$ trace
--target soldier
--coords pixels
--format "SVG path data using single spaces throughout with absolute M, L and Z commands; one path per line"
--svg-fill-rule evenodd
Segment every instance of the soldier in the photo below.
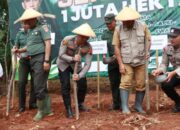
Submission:
M 26 52 L 27 50 L 28 55 L 30 58 L 30 63 L 32 71 L 33 82 L 35 90 L 35 95 L 36 93 L 38 111 L 34 118 L 33 119 L 34 121 L 38 121 L 42 119 L 44 116 L 49 115 L 49 116 L 53 114 L 51 110 L 51 107 L 50 98 L 48 94 L 47 85 L 48 76 L 50 68 L 50 64 L 51 44 L 51 40 L 50 31 L 47 25 L 42 25 L 42 24 L 38 22 L 37 18 L 42 16 L 42 14 L 32 9 L 27 9 L 18 20 L 18 21 L 22 21 L 25 25 L 29 26 L 27 41 L 27 45 L 23 48 L 17 49 L 16 52 L 19 53 Z
M 114 48 L 112 44 L 112 41 L 113 35 L 116 25 L 115 15 L 111 13 L 109 14 L 107 14 L 104 19 L 107 27 L 109 29 L 104 30 L 103 34 L 102 35 L 102 40 L 106 40 L 107 42 L 107 44 L 109 56 L 112 60 L 109 64 L 108 62 L 108 73 L 111 87 L 113 103 L 111 107 L 110 106 L 110 110 L 119 110 L 121 108 L 120 95 L 119 87 L 121 75 L 120 75 L 118 63 L 116 59 L 115 60 Z M 106 55 L 103 55 L 103 61 L 106 65 Z
M 27 52 L 25 52 L 18 55 L 20 57 L 19 64 L 19 80 L 18 84 L 19 82 L 18 88 L 19 86 L 19 112 L 24 112 L 25 110 L 26 94 L 26 86 L 28 79 L 28 75 L 30 72 L 31 76 L 31 87 L 29 103 L 29 109 L 32 109 L 37 108 L 36 103 L 35 93 L 34 92 L 33 79 L 31 71 L 30 62 L 29 58 L 27 54 Z M 22 29 L 17 33 L 15 41 L 15 45 L 12 50 L 12 52 L 19 48 L 24 48 L 22 47 L 26 46 L 27 42 L 28 26 L 22 23 Z
M 145 54 L 145 50 L 150 48 L 150 33 L 147 27 L 144 23 L 137 21 L 138 18 L 140 18 L 140 14 L 131 8 L 129 7 L 125 7 L 125 8 L 121 10 L 119 14 L 117 15 L 116 20 L 118 20 L 122 21 L 122 24 L 118 27 L 115 30 L 113 37 L 113 44 L 115 47 L 115 54 L 118 61 L 120 71 L 121 75 L 120 92 L 122 107 L 122 112 L 125 114 L 129 114 L 130 112 L 128 105 L 129 91 L 129 90 L 132 86 L 132 81 L 134 76 L 136 82 L 135 86 L 136 92 L 135 106 L 135 110 L 140 113 L 145 113 L 145 112 L 142 107 L 142 104 L 145 93 L 145 70 L 146 72 L 145 63 L 146 59 L 150 56 L 148 52 L 146 56 Z
M 180 96 L 175 90 L 176 87 L 180 85 L 180 27 L 173 27 L 170 29 L 170 33 L 168 35 L 170 43 L 163 49 L 163 55 L 162 62 L 159 68 L 155 70 L 152 71 L 152 74 L 155 76 L 157 76 L 163 73 L 167 73 L 167 77 L 165 82 L 161 83 L 162 90 L 166 93 L 168 97 L 172 99 L 175 103 L 175 107 L 172 110 L 172 112 L 180 112 Z M 167 72 L 167 69 L 169 65 L 169 63 L 171 63 L 173 67 L 173 71 L 169 72 Z
M 86 41 L 91 37 L 95 37 L 95 34 L 90 26 L 86 23 L 87 24 L 83 24 L 72 31 L 74 33 L 78 35 L 74 36 L 68 36 L 63 39 L 60 46 L 58 59 L 57 60 L 57 64 L 59 71 L 59 76 L 61 84 L 61 90 L 64 103 L 67 113 L 67 117 L 72 119 L 73 115 L 71 107 L 70 87 L 70 74 L 72 74 L 74 69 L 75 62 L 79 62 L 78 67 L 78 74 L 73 74 L 72 76 L 73 80 L 77 81 L 78 93 L 77 98 L 78 96 L 78 106 L 80 111 L 85 111 L 89 110 L 85 107 L 84 103 L 87 87 L 87 82 L 85 74 L 89 69 L 91 64 L 92 56 L 92 48 L 90 44 Z M 81 57 L 85 58 L 85 63 L 83 67 L 82 68 L 81 61 Z M 78 52 L 81 47 L 80 54 L 80 55 L 76 53 Z

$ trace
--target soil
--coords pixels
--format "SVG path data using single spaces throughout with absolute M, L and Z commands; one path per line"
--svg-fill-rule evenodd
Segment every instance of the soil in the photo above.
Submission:
M 85 103 L 88 108 L 90 108 L 90 112 L 81 112 L 79 120 L 75 120 L 75 118 L 71 119 L 66 118 L 66 114 L 61 95 L 59 91 L 59 81 L 49 81 L 49 90 L 52 101 L 52 107 L 54 114 L 53 116 L 45 117 L 41 121 L 37 122 L 33 122 L 32 119 L 35 114 L 37 110 L 29 110 L 27 106 L 25 113 L 18 113 L 18 99 L 17 95 L 14 99 L 14 105 L 15 106 L 11 107 L 9 116 L 5 116 L 6 110 L 6 97 L 1 95 L 0 100 L 0 130 L 180 130 L 180 113 L 172 113 L 171 109 L 174 105 L 172 101 L 164 95 L 162 91 L 159 92 L 159 111 L 156 110 L 156 94 L 155 85 L 152 80 L 150 83 L 150 101 L 151 109 L 147 113 L 143 115 L 133 111 L 134 97 L 135 96 L 134 91 L 131 92 L 129 100 L 129 105 L 132 113 L 128 115 L 123 115 L 121 110 L 109 111 L 109 107 L 111 106 L 112 102 L 111 89 L 110 91 L 109 80 L 101 77 L 100 84 L 100 108 L 98 109 L 97 85 L 96 78 L 88 79 L 88 92 Z M 143 104 L 144 110 L 146 107 L 146 100 L 144 100 Z M 72 99 L 73 112 L 74 110 L 74 104 Z M 73 92 L 72 95 L 73 99 Z M 180 92 L 180 90 L 177 91 Z

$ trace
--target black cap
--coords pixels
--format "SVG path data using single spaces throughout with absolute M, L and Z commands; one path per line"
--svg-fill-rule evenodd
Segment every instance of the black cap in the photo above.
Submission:
M 170 29 L 170 33 L 168 33 L 168 37 L 175 37 L 179 35 L 180 35 L 180 27 L 173 27 Z
M 107 14 L 104 18 L 106 24 L 110 24 L 114 19 L 115 21 L 115 15 L 112 13 L 108 13 L 110 14 Z

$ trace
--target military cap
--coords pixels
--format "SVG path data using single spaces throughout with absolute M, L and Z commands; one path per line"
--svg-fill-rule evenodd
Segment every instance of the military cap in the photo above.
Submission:
M 108 13 L 110 14 L 107 14 L 104 18 L 106 24 L 110 24 L 114 19 L 115 21 L 115 15 L 112 13 Z
M 170 33 L 168 33 L 168 37 L 175 37 L 179 35 L 180 35 L 180 27 L 173 27 L 170 29 Z

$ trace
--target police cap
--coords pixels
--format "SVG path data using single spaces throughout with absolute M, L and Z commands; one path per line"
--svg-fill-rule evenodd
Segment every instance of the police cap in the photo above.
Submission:
M 168 33 L 168 37 L 176 37 L 180 35 L 180 27 L 173 27 L 170 29 L 170 33 Z

